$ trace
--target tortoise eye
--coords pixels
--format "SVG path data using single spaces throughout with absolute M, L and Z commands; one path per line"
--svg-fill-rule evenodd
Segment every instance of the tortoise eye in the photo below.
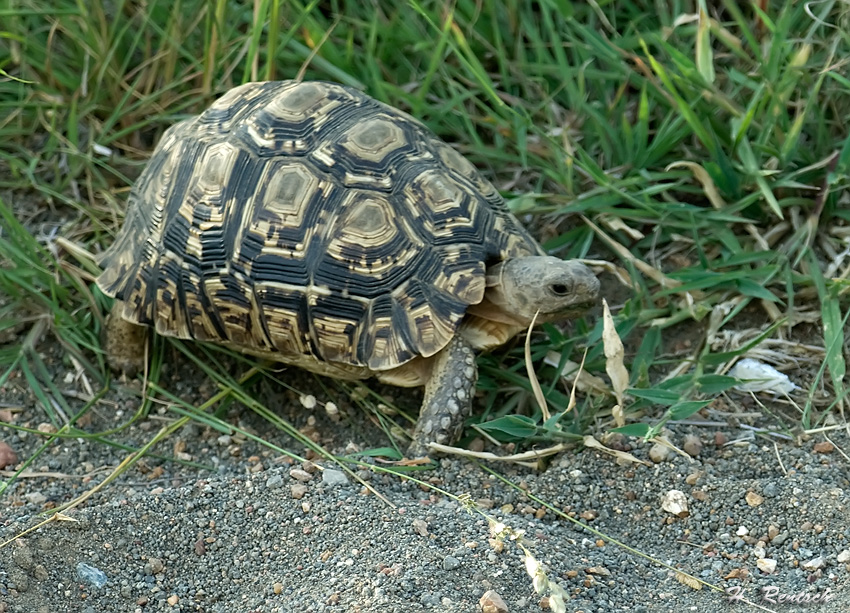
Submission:
M 567 285 L 558 283 L 559 284 L 554 284 L 550 286 L 551 291 L 558 296 L 564 296 L 569 293 L 569 289 Z

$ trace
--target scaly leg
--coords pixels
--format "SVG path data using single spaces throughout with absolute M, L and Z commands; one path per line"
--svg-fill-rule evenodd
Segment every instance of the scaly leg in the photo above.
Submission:
M 436 355 L 431 376 L 426 384 L 422 407 L 413 435 L 413 440 L 408 450 L 408 457 L 422 457 L 428 453 L 427 443 L 434 442 L 450 445 L 460 437 L 465 418 L 471 413 L 472 404 L 477 378 L 477 368 L 474 351 L 468 342 L 457 333 L 445 348 Z
M 104 348 L 107 354 L 107 361 L 110 367 L 114 370 L 125 373 L 128 377 L 132 377 L 145 369 L 145 345 L 147 341 L 149 328 L 126 321 L 122 316 L 123 305 L 120 301 L 116 300 L 111 311 L 106 320 L 105 331 Z

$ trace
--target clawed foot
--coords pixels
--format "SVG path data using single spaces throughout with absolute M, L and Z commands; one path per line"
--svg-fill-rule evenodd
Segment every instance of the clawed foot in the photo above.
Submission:
M 145 364 L 145 348 L 148 337 L 148 328 L 124 320 L 121 315 L 122 305 L 117 301 L 107 318 L 105 328 L 104 348 L 107 354 L 107 364 L 114 370 L 125 374 L 129 377 L 133 377 L 144 370 Z

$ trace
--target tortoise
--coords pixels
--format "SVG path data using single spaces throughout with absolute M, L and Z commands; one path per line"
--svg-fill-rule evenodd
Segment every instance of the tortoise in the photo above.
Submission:
M 470 413 L 477 376 L 475 353 L 502 345 L 536 318 L 539 323 L 579 315 L 597 301 L 600 283 L 583 263 L 548 256 L 511 213 L 497 190 L 473 165 L 414 118 L 352 88 L 328 82 L 288 81 L 246 83 L 225 93 L 205 111 L 168 128 L 130 194 L 125 222 L 113 245 L 102 254 L 98 287 L 116 300 L 106 326 L 105 347 L 111 367 L 131 374 L 143 366 L 143 345 L 150 325 L 161 335 L 219 343 L 251 355 L 301 367 L 323 375 L 352 380 L 374 377 L 393 386 L 425 386 L 422 408 L 408 454 L 423 455 L 429 442 L 451 443 L 459 437 L 464 418 Z

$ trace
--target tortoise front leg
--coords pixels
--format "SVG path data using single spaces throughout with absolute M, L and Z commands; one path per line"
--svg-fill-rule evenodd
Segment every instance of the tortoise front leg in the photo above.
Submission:
M 149 331 L 147 327 L 126 321 L 122 316 L 123 306 L 122 301 L 116 300 L 110 313 L 107 317 L 105 325 L 105 337 L 102 343 L 107 354 L 107 363 L 113 370 L 125 373 L 128 377 L 132 377 L 145 369 L 145 345 L 147 341 Z
M 425 386 L 425 392 L 419 417 L 413 433 L 413 440 L 408 450 L 408 457 L 421 457 L 427 454 L 429 441 L 448 445 L 456 441 L 461 434 L 464 421 L 471 411 L 477 378 L 477 367 L 473 347 L 457 333 L 448 344 L 435 356 L 431 376 Z

